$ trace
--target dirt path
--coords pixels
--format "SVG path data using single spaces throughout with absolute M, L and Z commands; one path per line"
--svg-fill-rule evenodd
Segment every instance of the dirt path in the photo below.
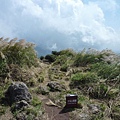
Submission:
M 44 107 L 45 112 L 47 115 L 49 119 L 47 120 L 69 120 L 69 113 L 67 112 L 63 112 L 63 108 L 55 107 L 57 106 L 46 105 L 47 102 L 49 102 L 49 98 L 45 97 L 47 96 L 40 95 L 39 97 L 41 100 L 43 104 L 43 109 Z M 45 84 L 51 80 L 49 80 L 49 76 L 48 72 L 51 67 L 51 65 L 43 64 L 42 63 L 43 72 L 45 76 L 45 78 L 42 84 L 43 85 L 47 85 Z
M 65 112 L 64 113 L 62 108 L 55 107 L 57 106 L 50 106 L 45 104 L 48 102 L 48 99 L 43 99 L 42 102 L 43 102 L 43 106 L 45 110 L 45 111 L 48 115 L 49 120 L 69 120 L 69 113 Z
M 5 113 L 5 115 L 4 113 L 1 117 L 0 115 L 0 120 L 11 120 L 9 119 L 14 120 L 15 120 L 13 117 L 12 113 L 10 112 L 10 108 L 8 108 Z

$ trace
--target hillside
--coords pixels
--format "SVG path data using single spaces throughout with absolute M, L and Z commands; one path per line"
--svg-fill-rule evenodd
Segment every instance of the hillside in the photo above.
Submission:
M 120 120 L 120 60 L 120 56 L 116 54 L 110 50 L 106 50 L 98 51 L 93 49 L 83 50 L 79 52 L 76 52 L 70 49 L 63 50 L 59 51 L 52 51 L 52 53 L 45 56 L 38 57 L 34 48 L 34 44 L 26 42 L 25 40 L 17 40 L 16 38 L 11 40 L 7 39 L 0 38 L 0 120 L 67 120 Z M 78 96 L 78 108 L 71 108 L 61 114 L 58 113 L 63 110 L 65 106 L 66 102 L 66 94 L 74 94 Z M 13 96 L 12 92 L 9 96 L 11 86 L 20 87 L 27 86 L 27 93 L 29 97 L 20 100 L 21 96 L 20 91 L 15 93 Z M 13 99 L 14 95 L 18 99 Z

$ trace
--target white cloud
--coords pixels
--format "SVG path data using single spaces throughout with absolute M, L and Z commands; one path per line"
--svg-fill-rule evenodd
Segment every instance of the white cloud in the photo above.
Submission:
M 119 7 L 116 0 L 97 0 L 96 3 L 100 5 L 99 6 L 105 10 L 108 10 L 112 12 L 114 11 Z
M 32 40 L 38 44 L 42 44 L 47 49 L 64 49 L 70 47 L 77 50 L 81 48 L 88 47 L 95 47 L 99 49 L 109 47 L 114 49 L 112 50 L 116 50 L 116 48 L 109 45 L 109 44 L 115 40 L 119 41 L 117 34 L 113 28 L 105 25 L 104 23 L 105 19 L 105 15 L 102 7 L 107 7 L 101 6 L 104 3 L 106 6 L 109 2 L 109 7 L 113 9 L 117 8 L 116 7 L 116 2 L 113 0 L 114 1 L 109 0 L 98 2 L 89 2 L 86 4 L 81 1 L 83 0 L 28 0 L 6 0 L 6 2 L 3 1 L 5 0 L 1 0 L 0 3 L 0 10 L 1 8 L 0 17 L 0 28 L 2 28 L 2 30 L 0 30 L 0 36 L 11 37 L 15 37 L 24 38 L 28 40 Z M 113 46 L 118 45 L 118 43 Z

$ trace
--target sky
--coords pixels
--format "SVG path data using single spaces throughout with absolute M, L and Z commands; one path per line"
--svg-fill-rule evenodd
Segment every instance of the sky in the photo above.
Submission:
M 25 39 L 29 42 L 35 43 L 37 47 L 39 47 L 45 51 L 52 51 L 56 50 L 58 51 L 64 49 L 70 48 L 79 51 L 85 48 L 93 48 L 99 50 L 107 49 L 111 49 L 115 52 L 120 52 L 119 46 L 120 44 L 120 11 L 120 0 L 0 0 L 0 37 L 8 38 L 12 39 L 16 37 L 19 39 Z

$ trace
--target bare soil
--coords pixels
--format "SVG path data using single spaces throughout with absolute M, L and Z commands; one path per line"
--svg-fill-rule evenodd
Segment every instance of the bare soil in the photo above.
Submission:
M 63 110 L 66 108 L 60 108 L 56 106 L 52 106 L 46 105 L 46 102 L 48 102 L 48 99 L 44 99 L 42 100 L 43 102 L 43 106 L 45 110 L 45 114 L 46 112 L 48 115 L 49 120 L 69 120 L 69 113 L 66 111 Z

